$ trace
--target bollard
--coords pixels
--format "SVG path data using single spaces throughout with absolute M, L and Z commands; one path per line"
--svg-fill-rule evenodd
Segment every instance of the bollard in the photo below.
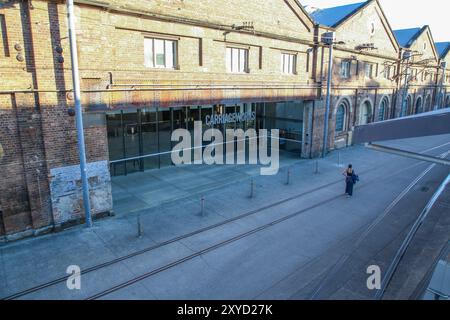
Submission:
M 141 220 L 141 216 L 139 214 L 137 217 L 137 222 L 138 234 L 138 238 L 142 238 L 143 232 Z
M 287 174 L 287 178 L 286 185 L 289 185 L 290 184 L 291 172 L 291 168 L 288 168 Z
M 204 209 L 205 199 L 203 195 L 201 198 L 201 216 L 204 217 L 205 215 L 205 207 Z
M 319 172 L 319 162 L 320 161 L 316 160 L 315 165 L 315 174 L 318 174 Z
M 250 192 L 250 198 L 253 198 L 254 196 L 254 181 L 255 180 L 251 179 Z
M 338 152 L 338 167 L 339 167 L 343 166 L 341 164 L 341 152 Z

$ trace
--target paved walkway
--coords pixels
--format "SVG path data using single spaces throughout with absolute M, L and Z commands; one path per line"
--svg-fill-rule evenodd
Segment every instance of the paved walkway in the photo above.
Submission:
M 343 184 L 337 152 L 319 162 L 319 173 L 315 174 L 315 161 L 309 160 L 290 162 L 275 176 L 261 177 L 255 167 L 253 176 L 246 167 L 198 167 L 190 171 L 178 170 L 176 176 L 165 170 L 160 172 L 160 179 L 177 179 L 176 185 L 183 185 L 187 193 L 173 201 L 159 203 L 142 210 L 137 206 L 133 212 L 95 222 L 93 229 L 78 227 L 59 233 L 0 246 L 0 297 L 4 297 L 65 275 L 68 265 L 79 265 L 82 270 L 155 245 L 155 249 L 82 276 L 82 290 L 72 292 L 62 283 L 22 297 L 28 299 L 81 299 L 208 248 L 213 245 L 282 219 L 282 221 L 200 255 L 105 297 L 109 299 L 120 298 L 159 299 L 298 299 L 311 297 L 368 298 L 367 288 L 352 286 L 352 281 L 346 281 L 347 286 L 340 291 L 332 288 L 342 282 L 333 283 L 326 277 L 350 263 L 341 257 L 361 252 L 372 254 L 378 247 L 394 246 L 396 237 L 400 239 L 398 229 L 400 222 L 407 219 L 406 211 L 421 210 L 441 181 L 448 173 L 448 168 L 436 168 L 433 175 L 413 186 L 420 194 L 409 198 L 410 210 L 402 210 L 374 234 L 355 251 L 355 241 L 362 239 L 360 234 L 388 208 L 398 195 L 430 165 L 373 151 L 357 146 L 341 151 L 341 163 L 353 163 L 361 178 L 353 199 L 342 198 Z M 393 142 L 388 145 L 437 155 L 450 149 L 450 136 L 435 137 Z M 176 238 L 234 218 L 227 223 L 188 237 Z M 204 178 L 227 182 L 219 188 L 210 188 Z M 141 239 L 137 237 L 137 219 L 140 215 L 144 233 Z M 204 217 L 201 214 L 199 193 L 205 195 Z M 360 278 L 367 277 L 363 269 L 352 271 Z M 286 185 L 287 169 L 291 167 L 291 183 Z M 252 178 L 255 184 L 254 197 L 249 197 Z M 138 189 L 140 179 L 146 179 L 144 175 L 133 180 Z M 159 192 L 156 187 L 152 191 L 157 199 Z M 371 256 L 361 259 L 362 266 Z M 165 187 L 165 193 L 173 189 Z M 326 290 L 320 290 L 322 282 Z M 403 211 L 405 218 L 400 217 Z
M 125 176 L 112 177 L 112 191 L 114 202 L 114 212 L 117 216 L 145 210 L 178 200 L 200 198 L 214 190 L 222 189 L 228 186 L 241 182 L 247 181 L 260 173 L 260 167 L 253 165 L 236 166 L 234 165 L 218 166 L 200 165 L 186 165 L 177 167 L 172 166 L 159 169 L 136 173 Z M 280 151 L 280 167 L 290 166 L 299 162 L 299 155 L 283 151 Z

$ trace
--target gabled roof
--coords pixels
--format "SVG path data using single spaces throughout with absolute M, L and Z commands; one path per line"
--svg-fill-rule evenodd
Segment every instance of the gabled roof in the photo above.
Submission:
M 450 50 L 450 42 L 437 42 L 439 43 L 435 43 L 436 48 L 438 52 L 440 58 L 444 58 Z
M 394 30 L 394 33 L 400 45 L 401 46 L 405 48 L 409 48 L 412 44 L 421 34 L 425 29 L 425 27 L 423 28 L 412 28 L 406 29 Z
M 337 26 L 342 22 L 355 13 L 371 1 L 363 2 L 352 4 L 335 7 L 328 8 L 316 10 L 315 12 L 311 13 L 311 16 L 316 23 L 333 28 Z

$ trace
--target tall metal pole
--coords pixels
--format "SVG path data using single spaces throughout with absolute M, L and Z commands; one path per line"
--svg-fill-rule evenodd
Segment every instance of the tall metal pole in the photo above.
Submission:
M 447 64 L 445 61 L 441 63 L 442 72 L 443 72 L 441 79 L 441 82 L 439 88 L 438 102 L 437 103 L 436 109 L 439 109 L 441 106 L 443 102 L 442 100 L 444 100 L 444 104 L 445 103 L 444 94 L 444 83 L 446 72 Z
M 92 227 L 92 221 L 89 194 L 89 189 L 87 173 L 87 169 L 84 134 L 83 125 L 83 121 L 80 95 L 81 97 L 78 63 L 76 36 L 76 32 L 74 18 L 74 7 L 73 0 L 67 0 L 67 10 L 69 30 L 70 45 L 72 65 L 72 74 L 74 93 L 76 119 L 77 133 L 79 152 L 81 175 L 83 194 L 83 202 L 85 213 L 87 227 Z
M 329 115 L 330 111 L 331 97 L 331 89 L 333 61 L 333 39 L 330 40 L 329 56 L 328 71 L 327 87 L 326 106 L 325 114 L 324 127 L 324 134 L 323 145 L 322 158 L 325 158 L 327 150 L 328 130 Z
M 409 64 L 410 54 L 407 50 L 402 57 L 404 60 L 406 57 L 406 63 L 405 80 L 403 89 L 402 100 L 402 105 L 401 112 L 400 116 L 402 117 L 407 115 L 408 111 L 407 110 L 407 96 L 409 80 Z

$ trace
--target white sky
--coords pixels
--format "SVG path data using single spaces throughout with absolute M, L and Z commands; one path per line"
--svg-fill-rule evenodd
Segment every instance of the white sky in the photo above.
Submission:
M 429 25 L 432 31 L 433 37 L 436 42 L 450 41 L 450 0 L 379 0 L 382 7 L 393 29 L 401 29 L 415 27 L 421 27 L 424 25 Z M 301 4 L 321 8 L 343 5 L 361 2 L 365 0 L 299 0 Z

